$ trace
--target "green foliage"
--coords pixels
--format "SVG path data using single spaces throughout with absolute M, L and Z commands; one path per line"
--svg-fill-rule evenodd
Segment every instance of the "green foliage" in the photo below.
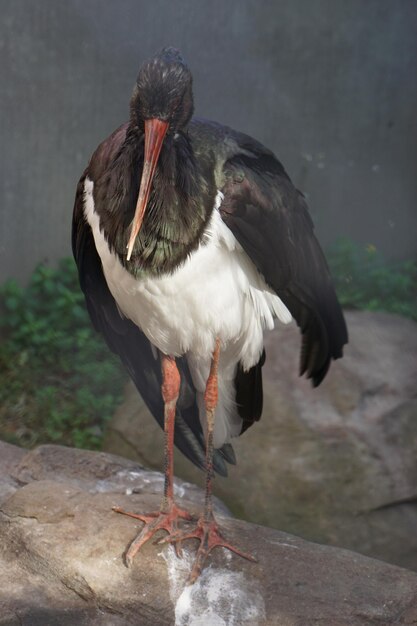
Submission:
M 339 299 L 343 307 L 350 308 L 384 311 L 400 314 L 417 320 L 417 264 L 412 261 L 397 263 L 387 263 L 372 244 L 362 248 L 348 239 L 340 239 L 326 254 L 335 284 Z
M 72 259 L 63 259 L 56 270 L 42 264 L 35 270 L 27 287 L 23 288 L 13 280 L 8 281 L 0 290 L 2 313 L 0 317 L 0 331 L 2 338 L 0 349 L 0 438 L 23 445 L 31 446 L 39 443 L 52 442 L 80 447 L 100 448 L 104 425 L 109 420 L 121 398 L 125 375 L 119 362 L 93 329 L 84 305 L 84 299 L 79 287 L 76 267 Z

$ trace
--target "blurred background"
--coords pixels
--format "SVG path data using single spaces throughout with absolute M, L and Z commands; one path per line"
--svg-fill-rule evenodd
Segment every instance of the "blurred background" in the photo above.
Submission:
M 1 61 L 0 165 L 2 173 L 0 247 L 0 280 L 12 276 L 26 279 L 37 261 L 56 259 L 68 253 L 71 210 L 76 183 L 96 145 L 127 118 L 131 91 L 141 62 L 164 45 L 174 45 L 182 50 L 194 75 L 196 114 L 228 124 L 257 138 L 276 152 L 297 186 L 306 193 L 320 239 L 326 245 L 341 235 L 374 245 L 392 258 L 406 258 L 416 252 L 417 213 L 416 209 L 417 5 L 413 0 L 281 0 L 221 2 L 115 0 L 104 3 L 99 0 L 54 1 L 1 0 Z
M 45 441 L 110 450 L 156 468 L 162 467 L 162 436 L 116 362 L 92 331 L 83 306 L 73 262 L 69 260 L 72 207 L 77 181 L 97 144 L 127 119 L 131 90 L 141 62 L 166 44 L 180 48 L 193 73 L 196 112 L 254 136 L 277 153 L 297 187 L 305 192 L 321 243 L 326 250 L 341 301 L 347 311 L 351 340 L 343 360 L 335 364 L 323 385 L 315 393 L 297 377 L 299 338 L 295 327 L 269 335 L 265 371 L 265 412 L 262 421 L 237 442 L 239 465 L 231 470 L 231 480 L 218 480 L 218 493 L 235 514 L 319 541 L 345 546 L 417 570 L 417 306 L 416 285 L 417 223 L 416 196 L 417 130 L 417 3 L 412 0 L 245 0 L 221 1 L 65 0 L 1 0 L 0 195 L 0 280 L 1 286 L 0 353 L 0 438 L 30 448 Z M 201 481 L 197 471 L 178 458 L 177 473 L 188 480 Z

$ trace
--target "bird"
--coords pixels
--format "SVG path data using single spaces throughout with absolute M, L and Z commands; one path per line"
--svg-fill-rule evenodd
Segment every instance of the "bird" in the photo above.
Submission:
M 125 564 L 130 567 L 140 547 L 160 530 L 167 531 L 159 543 L 172 543 L 181 557 L 182 541 L 196 537 L 200 542 L 188 581 L 190 585 L 198 578 L 212 549 L 220 545 L 254 562 L 255 557 L 227 541 L 213 512 L 212 493 L 214 474 L 227 475 L 227 464 L 237 463 L 231 442 L 260 419 L 262 411 L 262 367 L 265 361 L 264 333 L 278 323 L 288 324 L 294 318 L 301 332 L 300 375 L 306 375 L 315 387 L 322 383 L 332 361 L 341 357 L 348 337 L 345 321 L 303 194 L 297 190 L 275 154 L 253 138 L 224 125 L 194 116 L 193 81 L 191 72 L 179 50 L 167 46 L 141 64 L 130 100 L 129 119 L 97 147 L 78 183 L 73 213 L 72 246 L 80 283 L 94 328 L 102 334 L 110 349 L 118 355 L 153 416 L 164 430 L 165 477 L 161 509 L 146 514 L 130 512 L 115 506 L 114 511 L 142 520 L 144 526 L 125 551 Z M 173 444 L 206 474 L 204 507 L 197 521 L 174 500 Z

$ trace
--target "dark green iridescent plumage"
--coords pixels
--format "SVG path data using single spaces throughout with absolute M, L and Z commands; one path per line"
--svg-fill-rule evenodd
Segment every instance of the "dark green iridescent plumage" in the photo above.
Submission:
M 209 193 L 209 187 L 213 190 L 213 180 L 208 181 L 197 168 L 188 137 L 181 135 L 168 137 L 163 147 L 155 176 L 142 227 L 136 239 L 131 260 L 126 260 L 127 244 L 130 232 L 129 227 L 134 215 L 144 157 L 136 149 L 144 144 L 139 140 L 131 142 L 132 132 L 129 132 L 120 152 L 113 162 L 105 184 L 95 191 L 95 203 L 103 207 L 100 216 L 101 226 L 112 250 L 116 252 L 124 266 L 135 276 L 141 273 L 157 274 L 173 271 L 199 244 L 208 221 L 215 201 L 214 193 Z
M 192 76 L 177 50 L 165 49 L 161 54 L 143 64 L 134 89 L 130 105 L 130 120 L 128 125 L 115 133 L 125 132 L 117 152 L 103 155 L 108 162 L 105 172 L 94 186 L 95 207 L 100 207 L 100 225 L 111 249 L 118 254 L 122 263 L 130 273 L 136 276 L 145 272 L 153 275 L 174 271 L 199 244 L 213 208 L 216 189 L 212 166 L 204 168 L 200 162 L 198 166 L 186 128 L 193 113 Z M 127 262 L 127 245 L 130 234 L 130 227 L 135 211 L 143 167 L 144 139 L 144 119 L 156 118 L 170 122 L 158 161 L 150 195 L 141 228 L 135 242 L 131 259 Z M 109 149 L 100 145 L 91 161 L 92 165 L 103 160 L 102 152 Z

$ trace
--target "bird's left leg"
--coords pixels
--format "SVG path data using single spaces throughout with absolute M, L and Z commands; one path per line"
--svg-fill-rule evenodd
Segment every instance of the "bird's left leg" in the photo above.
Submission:
M 159 530 L 165 530 L 171 534 L 178 530 L 178 519 L 185 519 L 189 520 L 193 517 L 186 511 L 178 507 L 174 501 L 173 486 L 173 464 L 176 403 L 179 395 L 180 385 L 180 375 L 174 358 L 166 355 L 162 355 L 162 394 L 164 402 L 164 436 L 165 470 L 164 492 L 160 510 L 149 514 L 138 514 L 125 511 L 118 507 L 113 507 L 114 511 L 140 520 L 146 524 L 142 530 L 130 545 L 125 555 L 126 565 L 131 565 L 134 557 L 141 547 L 147 541 Z M 177 555 L 180 555 L 181 550 L 180 543 L 177 548 Z
M 242 551 L 225 540 L 222 536 L 213 513 L 212 500 L 213 462 L 213 455 L 214 451 L 213 440 L 215 414 L 218 398 L 218 365 L 220 353 L 220 343 L 217 338 L 212 358 L 210 373 L 206 384 L 205 403 L 207 425 L 206 448 L 206 482 L 204 510 L 198 521 L 195 529 L 174 534 L 163 539 L 160 543 L 168 542 L 173 543 L 190 538 L 199 538 L 200 544 L 192 570 L 186 584 L 193 584 L 200 574 L 206 559 L 212 549 L 218 546 L 228 549 L 249 560 L 256 562 L 255 558 L 251 555 Z

